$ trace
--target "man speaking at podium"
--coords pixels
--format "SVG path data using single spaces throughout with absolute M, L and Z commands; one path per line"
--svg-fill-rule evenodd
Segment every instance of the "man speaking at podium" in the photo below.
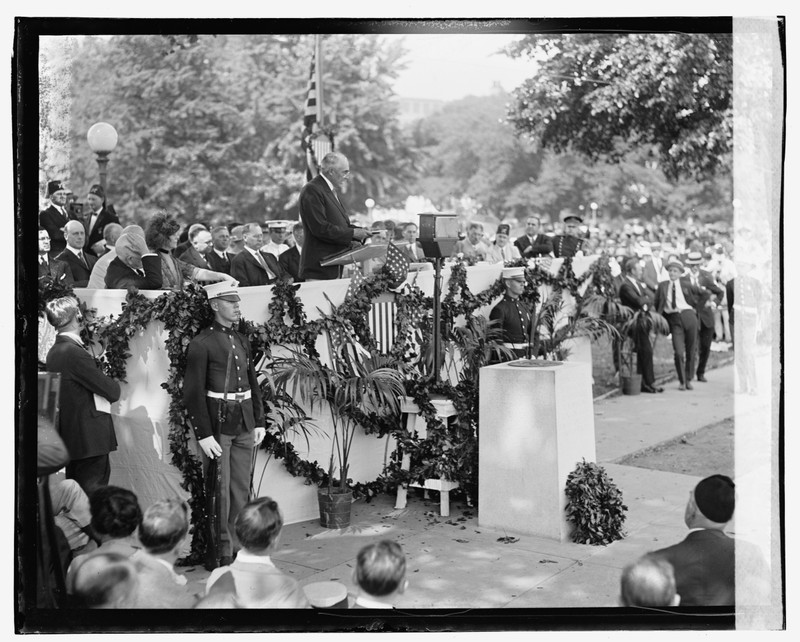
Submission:
M 366 229 L 356 227 L 351 224 L 343 204 L 339 192 L 344 184 L 350 177 L 349 162 L 345 156 L 336 152 L 330 152 L 323 157 L 320 166 L 320 173 L 302 188 L 299 199 L 300 216 L 305 234 L 305 243 L 301 255 L 300 276 L 304 281 L 338 279 L 341 274 L 341 266 L 321 267 L 320 262 L 330 255 L 349 249 L 355 241 L 360 243 L 370 235 Z

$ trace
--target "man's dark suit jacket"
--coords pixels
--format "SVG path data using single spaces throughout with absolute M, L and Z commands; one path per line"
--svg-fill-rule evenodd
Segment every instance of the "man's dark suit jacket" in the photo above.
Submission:
M 260 253 L 269 269 L 276 276 L 271 278 L 255 257 L 246 249 L 233 257 L 231 261 L 231 276 L 239 282 L 239 286 L 244 287 L 266 285 L 274 283 L 278 280 L 284 278 L 284 272 L 274 255 L 261 251 Z
M 193 246 L 190 246 L 182 255 L 178 257 L 181 260 L 202 269 L 212 269 L 205 257 L 201 255 Z
M 83 288 L 87 286 L 91 273 L 93 267 L 97 260 L 97 257 L 84 251 L 83 255 L 88 266 L 84 266 L 73 252 L 68 249 L 66 249 L 55 258 L 64 262 L 70 267 L 74 280 L 74 287 L 79 288 Z
M 39 225 L 47 231 L 50 237 L 51 243 L 50 256 L 54 257 L 61 253 L 66 247 L 66 242 L 64 234 L 61 230 L 69 220 L 75 220 L 73 216 L 63 214 L 52 204 L 47 208 L 39 213 Z
M 100 211 L 94 227 L 89 231 L 89 226 L 91 222 L 91 213 L 87 215 L 84 224 L 86 232 L 86 239 L 84 247 L 84 251 L 96 256 L 91 249 L 92 245 L 103 239 L 103 231 L 105 226 L 111 223 L 120 223 L 119 218 L 113 208 L 103 207 Z
M 698 278 L 699 285 L 715 295 L 717 303 L 721 303 L 724 292 L 716 283 L 712 275 L 708 272 L 701 269 Z M 702 305 L 697 310 L 700 321 L 705 328 L 713 328 L 715 324 L 713 308 L 706 305 L 704 300 Z
M 126 289 L 132 286 L 140 289 L 151 290 L 160 289 L 162 285 L 161 261 L 159 255 L 144 255 L 142 259 L 142 265 L 145 275 L 141 276 L 123 262 L 118 255 L 109 264 L 105 279 L 105 288 L 110 289 Z
M 287 275 L 292 277 L 295 282 L 300 281 L 300 253 L 296 245 L 279 254 L 278 261 L 281 267 Z
M 43 280 L 48 278 L 63 285 L 68 285 L 73 286 L 74 280 L 70 267 L 64 262 L 54 258 L 50 258 L 44 265 L 40 262 L 38 265 L 38 277 L 40 284 Z
M 687 304 L 697 311 L 703 306 L 710 295 L 708 291 L 693 285 L 688 277 L 680 277 L 678 280 Z M 655 307 L 657 312 L 663 314 L 664 310 L 667 306 L 669 294 L 668 294 L 672 281 L 668 280 L 659 283 L 655 298 Z
M 87 351 L 68 336 L 58 335 L 54 344 L 48 353 L 46 361 L 47 371 L 61 373 L 60 390 L 60 406 L 58 431 L 68 450 L 72 461 L 103 455 L 117 449 L 117 444 L 111 416 L 96 409 L 93 394 L 97 394 L 111 402 L 117 401 L 120 396 L 120 387 L 117 382 L 103 374 Z
M 528 236 L 524 235 L 518 238 L 514 241 L 514 245 L 518 248 L 523 258 L 534 258 L 544 256 L 549 256 L 553 251 L 553 244 L 551 238 L 544 234 L 539 233 L 535 236 L 532 243 Z
M 227 259 L 220 258 L 212 248 L 205 257 L 210 268 L 214 271 L 224 273 L 230 275 L 231 273 L 231 261 L 234 255 L 226 252 Z
M 302 188 L 299 199 L 300 216 L 305 234 L 305 240 L 301 257 L 300 275 L 302 279 L 335 279 L 340 277 L 341 266 L 321 267 L 320 262 L 330 255 L 344 251 L 350 248 L 353 242 L 353 227 L 343 206 L 333 193 L 322 175 L 318 175 Z

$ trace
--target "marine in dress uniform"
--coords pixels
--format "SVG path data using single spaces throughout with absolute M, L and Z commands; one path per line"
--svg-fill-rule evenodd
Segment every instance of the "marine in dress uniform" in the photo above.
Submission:
M 490 320 L 499 320 L 503 333 L 503 345 L 513 351 L 516 356 L 521 358 L 528 356 L 532 317 L 527 305 L 520 298 L 525 286 L 524 267 L 502 269 L 502 276 L 506 289 L 506 293 L 502 300 L 496 304 L 490 313 Z
M 582 250 L 583 240 L 576 235 L 579 233 L 579 226 L 582 222 L 582 218 L 575 215 L 567 215 L 564 220 L 564 234 L 556 236 L 553 241 L 553 248 L 555 257 L 559 258 L 574 257 L 578 251 Z
M 228 281 L 204 287 L 216 317 L 212 326 L 200 332 L 189 344 L 184 382 L 184 401 L 204 457 L 204 471 L 208 471 L 211 459 L 217 459 L 222 471 L 219 510 L 221 525 L 221 540 L 218 544 L 222 565 L 229 564 L 238 548 L 234 527 L 235 518 L 248 499 L 253 450 L 265 437 L 265 420 L 261 395 L 247 338 L 232 327 L 239 319 L 239 296 L 236 288 Z

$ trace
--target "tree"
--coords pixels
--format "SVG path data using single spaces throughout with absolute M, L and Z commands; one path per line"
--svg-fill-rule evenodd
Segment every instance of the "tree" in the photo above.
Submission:
M 514 91 L 515 99 L 508 112 L 509 120 L 519 132 L 532 137 L 544 147 L 559 151 L 577 151 L 593 160 L 606 159 L 616 163 L 631 149 L 653 146 L 656 160 L 667 177 L 705 178 L 729 170 L 732 145 L 732 39 L 730 34 L 591 34 L 529 35 L 506 49 L 512 57 L 528 56 L 539 61 L 538 73 Z

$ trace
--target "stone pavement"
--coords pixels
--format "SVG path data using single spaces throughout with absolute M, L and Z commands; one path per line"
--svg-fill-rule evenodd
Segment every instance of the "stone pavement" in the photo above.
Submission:
M 689 492 L 700 478 L 614 464 L 621 457 L 734 416 L 732 364 L 707 373 L 709 383 L 696 383 L 693 391 L 678 391 L 676 382 L 666 382 L 664 393 L 612 397 L 595 402 L 595 425 L 598 461 L 621 490 L 628 509 L 625 538 L 606 546 L 589 546 L 522 535 L 514 544 L 497 541 L 507 534 L 478 526 L 477 509 L 452 501 L 450 518 L 439 516 L 437 495 L 427 499 L 410 491 L 406 509 L 394 510 L 394 496 L 381 496 L 366 504 L 362 499 L 354 504 L 350 528 L 339 530 L 322 529 L 317 520 L 285 526 L 273 560 L 280 569 L 304 583 L 335 579 L 353 590 L 352 574 L 357 551 L 366 544 L 388 537 L 401 544 L 407 556 L 409 588 L 397 604 L 398 608 L 488 608 L 617 607 L 620 569 L 644 553 L 676 542 L 687 535 L 682 516 Z M 183 570 L 199 592 L 208 574 L 203 568 Z

